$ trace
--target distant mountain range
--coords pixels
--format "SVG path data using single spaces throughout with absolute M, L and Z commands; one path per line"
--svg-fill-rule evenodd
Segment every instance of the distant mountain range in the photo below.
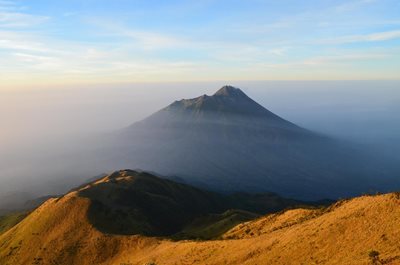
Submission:
M 176 101 L 145 119 L 113 135 L 112 140 L 105 141 L 97 154 L 101 163 L 113 169 L 126 168 L 138 168 L 181 180 L 200 187 L 225 192 L 239 191 L 256 192 L 275 192 L 284 196 L 309 200 L 353 196 L 364 192 L 385 191 L 389 190 L 399 181 L 394 180 L 392 171 L 373 156 L 347 143 L 327 137 L 300 127 L 282 118 L 268 110 L 250 98 L 240 89 L 230 86 L 224 86 L 211 96 L 204 95 L 196 98 Z

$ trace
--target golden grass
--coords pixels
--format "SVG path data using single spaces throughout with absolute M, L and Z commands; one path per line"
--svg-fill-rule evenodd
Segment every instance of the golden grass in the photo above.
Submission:
M 223 240 L 205 241 L 185 241 L 173 242 L 169 240 L 139 236 L 120 236 L 103 234 L 95 229 L 88 221 L 86 216 L 90 203 L 88 199 L 80 197 L 74 191 L 60 199 L 50 199 L 16 226 L 0 236 L 0 264 L 77 264 L 81 265 L 94 264 L 142 265 L 152 262 L 158 265 L 185 264 L 247 264 L 251 265 L 280 264 L 373 264 L 373 258 L 369 256 L 371 250 L 377 251 L 380 255 L 375 260 L 376 264 L 400 264 L 400 200 L 397 194 L 389 194 L 374 196 L 363 196 L 339 204 L 328 210 L 314 210 L 296 209 L 277 214 L 268 215 L 246 223 L 240 224 L 224 234 Z

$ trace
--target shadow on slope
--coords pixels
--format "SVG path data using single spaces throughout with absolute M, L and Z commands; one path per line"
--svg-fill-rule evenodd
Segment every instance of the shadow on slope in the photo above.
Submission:
M 243 193 L 230 195 L 224 195 L 199 189 L 188 185 L 157 177 L 148 173 L 129 170 L 121 170 L 91 183 L 77 191 L 79 195 L 90 199 L 91 203 L 88 213 L 88 220 L 102 233 L 128 235 L 139 234 L 150 236 L 170 236 L 175 239 L 192 238 L 206 239 L 215 238 L 239 223 L 253 219 L 262 214 L 278 211 L 287 208 L 302 205 L 315 205 L 319 203 L 306 203 L 294 200 L 282 198 L 274 194 L 252 195 Z M 227 211 L 231 209 L 241 209 L 233 211 Z
M 0 217 L 0 235 L 2 234 L 17 224 L 22 220 L 28 215 L 28 212 L 24 211 L 23 212 L 19 212 L 9 213 Z

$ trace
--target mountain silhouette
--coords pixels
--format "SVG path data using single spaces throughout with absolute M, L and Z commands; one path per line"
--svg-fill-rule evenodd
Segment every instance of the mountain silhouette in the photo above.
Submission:
M 243 191 L 252 192 L 275 192 L 284 196 L 310 200 L 351 196 L 366 192 L 385 189 L 385 172 L 374 164 L 374 160 L 348 144 L 302 128 L 280 117 L 262 106 L 249 97 L 240 89 L 230 86 L 224 86 L 211 96 L 205 95 L 195 98 L 176 101 L 145 119 L 135 123 L 114 135 L 114 140 L 104 148 L 106 156 L 102 161 L 113 169 L 126 168 L 137 168 L 158 173 L 164 176 L 176 177 L 196 186 L 223 192 Z

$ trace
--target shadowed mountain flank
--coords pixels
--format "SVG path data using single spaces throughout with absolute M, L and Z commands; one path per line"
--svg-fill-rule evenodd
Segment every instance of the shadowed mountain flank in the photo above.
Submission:
M 364 192 L 389 190 L 393 188 L 389 183 L 399 183 L 388 177 L 394 174 L 385 165 L 380 165 L 374 157 L 348 143 L 329 138 L 300 127 L 282 118 L 268 110 L 250 98 L 241 89 L 230 86 L 224 86 L 211 96 L 205 95 L 195 98 L 176 101 L 145 119 L 130 126 L 112 136 L 95 155 L 105 165 L 111 169 L 126 168 L 140 168 L 166 176 L 176 176 L 195 186 L 222 192 L 274 192 L 286 197 L 297 198 L 304 200 L 312 200 L 353 196 Z
M 144 172 L 137 172 L 128 170 L 124 170 L 112 174 L 94 183 L 83 189 L 79 190 L 79 196 L 86 197 L 91 200 L 91 206 L 88 213 L 88 217 L 95 227 L 106 233 L 121 234 L 170 235 L 179 231 L 186 224 L 198 216 L 210 213 L 218 213 L 223 211 L 227 204 L 223 197 L 216 194 L 204 191 L 182 184 L 159 178 Z
M 280 210 L 297 205 L 306 205 L 306 203 L 294 200 L 282 198 L 274 194 L 261 194 L 257 195 L 241 194 L 224 195 L 206 191 L 169 180 L 160 178 L 145 172 L 140 172 L 129 170 L 121 170 L 84 186 L 76 191 L 79 197 L 89 198 L 90 202 L 88 213 L 88 219 L 96 228 L 105 233 L 112 234 L 139 234 L 153 236 L 169 236 L 179 234 L 174 238 L 192 237 L 191 232 L 195 230 L 199 221 L 195 222 L 198 218 L 203 219 L 210 215 L 215 217 L 208 219 L 208 225 L 212 226 L 212 220 L 218 221 L 229 219 L 233 222 L 223 225 L 227 229 L 239 221 L 248 220 L 258 215 Z M 225 212 L 230 209 L 242 209 L 233 213 Z M 316 205 L 319 203 L 309 203 L 309 205 Z M 218 234 L 216 230 L 212 235 Z M 178 233 L 184 229 L 184 233 Z M 255 213 L 248 212 L 253 210 Z

